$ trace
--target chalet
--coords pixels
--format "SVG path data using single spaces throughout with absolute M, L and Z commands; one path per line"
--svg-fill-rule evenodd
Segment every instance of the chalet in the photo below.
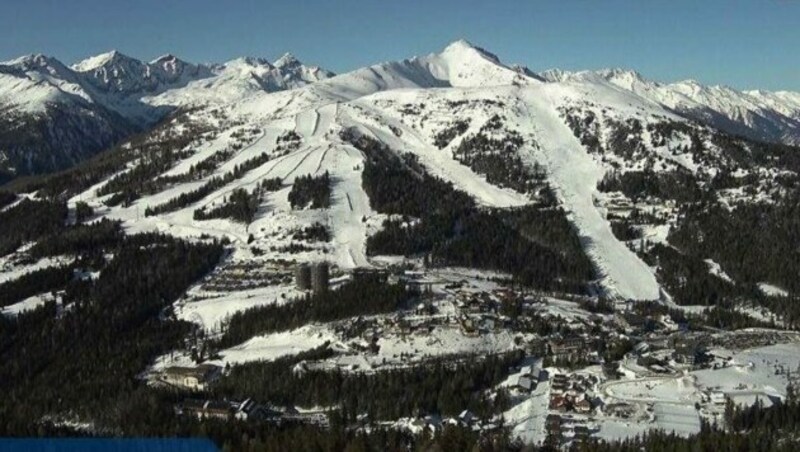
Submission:
M 673 320 L 669 314 L 665 314 L 658 317 L 659 321 L 667 331 L 679 331 L 679 325 Z
M 649 350 L 650 349 L 650 345 L 646 342 L 638 342 L 634 347 L 634 352 L 635 352 L 640 355 L 646 354 Z
M 709 399 L 713 404 L 720 406 L 724 406 L 727 402 L 728 398 L 727 397 L 724 393 L 716 391 L 715 391 L 710 394 Z
M 499 324 L 496 319 L 495 319 L 488 317 L 484 317 L 482 320 L 481 329 L 487 332 L 489 332 L 493 331 L 497 328 Z
M 378 282 L 384 284 L 387 282 L 389 276 L 388 271 L 380 269 L 356 268 L 353 272 L 353 278 L 355 281 L 366 282 Z
M 187 399 L 175 410 L 179 414 L 196 417 L 200 419 L 216 418 L 219 419 L 227 419 L 234 414 L 233 408 L 228 402 L 207 400 L 191 399 Z
M 415 314 L 420 315 L 432 315 L 436 313 L 436 308 L 432 303 L 428 302 L 423 302 L 418 304 L 415 310 Z
M 520 376 L 517 380 L 516 385 L 515 383 L 514 388 L 521 392 L 529 392 L 536 388 L 536 385 L 530 376 Z
M 408 290 L 415 293 L 422 294 L 431 293 L 434 288 L 443 288 L 447 281 L 426 277 L 422 272 L 416 272 L 406 271 L 405 274 L 398 278 L 398 283 L 403 285 Z
M 510 289 L 506 288 L 497 289 L 492 292 L 496 298 L 502 302 L 511 302 L 516 301 L 521 299 L 516 292 Z
M 204 364 L 194 367 L 181 367 L 175 366 L 164 369 L 160 376 L 160 381 L 166 384 L 195 391 L 201 391 L 206 389 L 209 384 L 218 379 L 221 374 L 222 368 L 219 366 L 208 364 Z
M 590 401 L 585 397 L 583 397 L 576 400 L 573 404 L 574 410 L 578 413 L 588 413 L 592 410 L 592 405 Z
M 701 360 L 702 354 L 700 346 L 695 342 L 685 342 L 687 343 L 678 344 L 675 349 L 673 356 L 676 362 L 689 365 L 695 365 Z
M 555 392 L 563 392 L 567 390 L 569 385 L 568 379 L 567 379 L 566 375 L 561 374 L 557 374 L 553 376 L 551 383 L 551 389 Z
M 465 425 L 470 425 L 473 423 L 474 419 L 474 415 L 469 410 L 465 410 L 460 413 L 458 417 L 459 421 Z
M 550 351 L 553 356 L 560 359 L 576 359 L 582 356 L 585 352 L 585 343 L 582 337 L 575 336 L 559 339 L 551 339 L 549 342 Z
M 464 318 L 461 323 L 462 333 L 464 336 L 471 337 L 475 337 L 479 335 L 478 329 L 475 324 L 473 320 L 469 318 Z
M 549 409 L 561 412 L 566 412 L 569 408 L 569 403 L 566 397 L 559 395 L 553 395 L 550 400 L 549 405 Z
M 232 403 L 231 406 L 235 411 L 234 416 L 236 419 L 245 421 L 250 420 L 255 420 L 260 421 L 281 418 L 282 413 L 278 410 L 261 405 L 255 402 L 251 399 L 247 399 L 240 403 Z
M 480 313 L 488 311 L 487 306 L 479 297 L 473 297 L 465 302 L 465 307 L 469 312 L 474 313 Z
M 652 330 L 653 325 L 651 320 L 645 316 L 631 312 L 622 312 L 615 315 L 615 321 L 619 326 L 619 327 L 628 332 Z

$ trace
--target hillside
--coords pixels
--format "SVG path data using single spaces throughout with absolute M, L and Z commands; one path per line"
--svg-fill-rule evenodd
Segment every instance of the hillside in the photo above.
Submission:
M 0 182 L 16 176 L 51 172 L 68 168 L 137 133 L 150 130 L 166 116 L 180 109 L 191 108 L 214 101 L 228 102 L 248 95 L 254 91 L 274 91 L 293 88 L 329 77 L 331 73 L 314 66 L 306 66 L 292 57 L 277 61 L 275 67 L 264 59 L 244 58 L 224 64 L 204 66 L 188 63 L 168 54 L 146 63 L 116 51 L 112 51 L 83 60 L 69 67 L 54 58 L 39 54 L 26 56 L 0 64 L 0 138 L 2 145 L 0 152 Z M 167 100 L 158 97 L 167 93 Z

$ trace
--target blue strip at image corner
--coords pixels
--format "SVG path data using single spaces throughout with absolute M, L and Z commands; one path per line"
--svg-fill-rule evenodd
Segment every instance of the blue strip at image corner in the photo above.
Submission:
M 213 442 L 207 439 L 195 438 L 149 438 L 145 439 L 123 438 L 104 438 L 100 439 L 90 438 L 54 438 L 50 439 L 36 438 L 24 438 L 18 439 L 0 438 L 0 452 L 97 452 L 105 451 L 120 452 L 218 452 L 219 450 Z

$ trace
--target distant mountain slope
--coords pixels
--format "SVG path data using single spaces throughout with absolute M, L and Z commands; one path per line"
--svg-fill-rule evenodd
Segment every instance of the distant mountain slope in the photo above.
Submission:
M 42 55 L 29 55 L 0 64 L 0 182 L 16 175 L 34 174 L 66 168 L 95 154 L 135 132 L 148 129 L 176 108 L 240 99 L 254 90 L 274 91 L 294 88 L 326 78 L 333 74 L 317 67 L 306 66 L 289 55 L 283 57 L 273 66 L 264 60 L 248 58 L 221 65 L 197 65 L 185 62 L 172 55 L 165 55 L 148 64 L 115 51 L 85 59 L 69 68 L 54 58 Z M 180 93 L 171 96 L 157 97 L 165 92 Z M 188 88 L 194 82 L 202 83 Z
M 545 80 L 562 82 L 573 81 L 602 83 L 607 82 L 663 105 L 691 118 L 699 120 L 731 133 L 745 136 L 755 139 L 796 145 L 800 143 L 800 93 L 781 91 L 777 92 L 759 91 L 739 91 L 723 86 L 704 86 L 693 80 L 664 84 L 645 79 L 635 71 L 616 69 L 572 72 L 556 70 L 546 71 L 539 74 Z

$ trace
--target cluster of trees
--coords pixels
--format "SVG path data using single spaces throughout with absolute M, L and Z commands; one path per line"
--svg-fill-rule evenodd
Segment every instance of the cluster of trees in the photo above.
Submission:
M 640 121 L 634 118 L 628 119 L 623 122 L 606 118 L 605 123 L 610 130 L 610 133 L 606 144 L 609 151 L 625 159 L 630 160 L 642 155 L 645 150 L 645 146 L 641 136 L 644 129 Z
M 212 392 L 219 397 L 253 398 L 283 405 L 318 406 L 339 406 L 342 417 L 348 423 L 355 423 L 357 415 L 367 413 L 371 420 L 389 420 L 404 417 L 431 414 L 455 416 L 467 408 L 483 419 L 507 409 L 509 401 L 507 394 L 498 398 L 488 398 L 486 391 L 506 379 L 509 367 L 520 363 L 524 355 L 521 351 L 478 358 L 473 356 L 441 358 L 408 368 L 401 368 L 372 373 L 345 373 L 333 370 L 313 370 L 295 371 L 301 361 L 324 359 L 331 353 L 324 347 L 309 354 L 279 359 L 271 362 L 246 363 L 232 368 L 229 376 L 220 380 Z
M 343 285 L 336 290 L 310 294 L 282 305 L 269 305 L 257 307 L 233 314 L 222 326 L 225 332 L 219 342 L 222 348 L 236 345 L 256 335 L 296 328 L 312 322 L 326 322 L 363 315 L 372 315 L 396 310 L 405 306 L 413 296 L 400 285 L 391 285 L 372 280 L 357 279 Z
M 293 130 L 290 130 L 285 132 L 276 138 L 276 151 L 285 154 L 293 151 L 299 148 L 302 140 L 302 137 Z
M 150 216 L 168 212 L 176 211 L 201 200 L 213 192 L 234 181 L 241 178 L 248 172 L 262 165 L 271 159 L 267 153 L 263 153 L 258 156 L 247 160 L 235 166 L 234 169 L 221 176 L 213 177 L 204 184 L 196 189 L 182 194 L 163 203 L 154 207 L 148 206 L 145 212 L 145 216 Z
M 708 327 L 729 330 L 754 327 L 767 327 L 776 328 L 773 324 L 761 321 L 733 309 L 734 305 L 724 302 L 701 313 L 689 313 L 683 310 L 670 308 L 662 304 L 651 302 L 638 302 L 634 308 L 637 313 L 649 318 L 654 318 L 659 315 L 669 315 L 672 320 L 679 324 L 685 325 L 689 330 L 696 331 L 706 330 Z
M 719 203 L 709 203 L 686 206 L 681 210 L 678 223 L 670 232 L 669 242 L 685 252 L 699 258 L 710 258 L 719 264 L 737 283 L 745 286 L 765 282 L 777 285 L 792 293 L 800 293 L 800 205 L 800 192 L 793 192 L 777 203 L 741 203 L 730 209 Z
M 580 244 L 580 239 L 561 208 L 547 208 L 528 206 L 518 209 L 483 210 L 478 208 L 470 196 L 456 189 L 450 184 L 428 174 L 423 166 L 412 157 L 399 156 L 386 146 L 373 139 L 346 131 L 341 136 L 365 153 L 365 165 L 362 175 L 362 186 L 369 196 L 372 208 L 381 213 L 403 215 L 403 219 L 390 219 L 384 222 L 383 229 L 368 239 L 367 248 L 370 254 L 427 255 L 429 264 L 466 266 L 510 272 L 520 283 L 547 290 L 585 291 L 585 281 L 593 279 L 594 271 Z M 411 216 L 419 218 L 416 222 L 408 221 Z
M 95 214 L 93 209 L 88 203 L 81 201 L 77 201 L 75 207 L 75 219 L 76 223 L 81 223 L 86 220 L 91 218 Z
M 434 144 L 437 148 L 442 149 L 446 147 L 452 140 L 466 132 L 470 124 L 469 118 L 465 120 L 456 120 L 449 126 L 436 133 L 434 137 Z
M 193 215 L 195 220 L 204 220 L 218 218 L 230 218 L 236 221 L 247 224 L 253 221 L 261 200 L 261 197 L 258 188 L 253 193 L 249 193 L 244 189 L 238 188 L 233 190 L 228 198 L 223 200 L 221 205 L 210 210 L 200 209 L 195 210 Z
M 277 178 L 271 178 L 262 180 L 259 185 L 261 191 L 266 192 L 273 192 L 279 190 L 283 187 L 283 183 L 281 178 L 275 177 Z
M 136 199 L 144 192 L 155 192 L 154 181 L 178 161 L 190 156 L 193 151 L 187 149 L 198 137 L 211 131 L 207 125 L 188 121 L 185 112 L 178 112 L 163 121 L 161 125 L 147 133 L 136 136 L 123 144 L 57 176 L 49 177 L 43 181 L 45 192 L 63 196 L 67 193 L 75 194 L 116 173 L 120 173 L 113 177 L 97 191 L 101 195 L 114 194 L 107 202 L 110 206 L 125 202 L 129 203 Z M 135 167 L 127 171 L 119 172 L 132 161 L 138 161 Z M 181 123 L 182 127 L 175 127 L 176 123 Z M 57 190 L 64 190 L 63 194 Z
M 40 294 L 63 288 L 72 280 L 74 272 L 74 267 L 70 265 L 64 266 L 49 267 L 37 270 L 27 273 L 16 279 L 2 283 L 0 283 L 0 307 L 2 307 L 16 303 L 34 295 Z
M 8 191 L 0 190 L 0 208 L 7 206 L 14 202 L 17 198 L 16 194 Z
M 126 185 L 113 196 L 106 200 L 105 204 L 111 206 L 123 203 L 129 204 L 134 200 L 143 195 L 147 195 L 157 193 L 172 185 L 201 179 L 209 175 L 222 163 L 230 158 L 234 152 L 232 149 L 226 149 L 215 153 L 198 163 L 191 166 L 188 172 L 174 175 L 162 175 L 150 180 L 144 180 L 138 179 L 139 183 L 136 187 Z M 100 189 L 110 193 L 115 191 L 111 184 L 107 184 Z M 157 168 L 150 168 L 143 171 L 154 172 L 160 170 Z M 174 156 L 180 158 L 185 158 L 185 156 L 179 155 Z M 116 188 L 125 181 L 119 181 Z M 128 173 L 119 176 L 124 177 Z
M 671 246 L 664 245 L 659 243 L 654 245 L 645 257 L 648 264 L 658 267 L 657 273 L 660 281 L 665 287 L 676 303 L 683 305 L 703 305 L 710 306 L 715 305 L 725 300 L 730 301 L 736 296 L 738 292 L 734 284 L 710 272 L 709 264 L 702 258 L 685 254 Z
M 198 180 L 208 176 L 214 171 L 223 163 L 229 159 L 234 155 L 234 149 L 225 149 L 215 152 L 198 163 L 191 165 L 189 170 L 186 175 L 186 180 Z
M 690 154 L 693 160 L 702 167 L 715 167 L 725 171 L 731 169 L 737 163 L 745 163 L 744 153 L 736 152 L 726 152 L 720 153 L 712 152 L 706 144 L 707 138 L 713 141 L 716 135 L 723 136 L 693 123 L 663 120 L 656 122 L 652 122 L 647 125 L 647 129 L 650 134 L 652 146 L 668 146 L 669 151 L 674 155 Z M 667 145 L 671 141 L 684 141 L 687 137 L 690 143 L 672 147 Z
M 489 183 L 503 187 L 508 187 L 523 193 L 532 193 L 541 187 L 545 180 L 546 175 L 542 167 L 536 163 L 530 168 L 524 163 L 518 154 L 519 149 L 523 143 L 522 137 L 514 131 L 503 130 L 502 123 L 499 116 L 495 115 L 483 126 L 479 132 L 463 140 L 454 151 L 454 158 L 473 169 L 476 173 L 484 175 Z M 495 134 L 502 130 L 503 138 L 495 138 L 489 135 L 489 131 Z
M 656 172 L 649 168 L 642 171 L 611 172 L 606 174 L 597 186 L 599 190 L 605 192 L 620 191 L 633 201 L 636 201 L 651 197 L 663 200 L 674 200 L 681 203 L 686 202 L 697 202 L 712 196 L 699 187 L 694 176 L 687 170 L 679 169 L 667 172 Z
M 561 108 L 560 112 L 567 125 L 585 148 L 591 153 L 599 154 L 604 151 L 599 139 L 599 121 L 592 110 L 581 111 L 575 108 Z
M 537 449 L 525 447 L 518 441 L 511 440 L 509 429 L 500 427 L 492 431 L 478 432 L 467 426 L 447 425 L 435 432 L 428 430 L 415 434 L 406 430 L 373 425 L 367 429 L 355 429 L 347 425 L 338 411 L 331 412 L 329 428 L 295 422 L 285 422 L 278 424 L 267 422 L 251 422 L 232 419 L 199 419 L 187 416 L 175 416 L 172 406 L 182 401 L 183 395 L 172 392 L 142 388 L 124 396 L 113 409 L 118 409 L 128 417 L 116 432 L 122 437 L 194 437 L 209 438 L 223 451 L 281 452 L 288 451 L 315 451 L 322 452 L 345 451 L 428 451 L 473 450 L 506 452 Z M 90 437 L 90 433 L 44 422 L 21 426 L 24 430 L 7 430 L 5 425 L 0 425 L 0 435 L 7 436 L 12 434 L 27 437 Z
M 689 123 L 669 121 L 648 124 L 647 128 L 650 133 L 654 146 L 662 146 L 677 135 L 689 138 L 690 143 L 673 150 L 673 153 L 690 153 L 698 164 L 717 167 L 725 176 L 737 168 L 753 169 L 759 167 L 776 167 L 800 174 L 800 155 L 797 147 L 773 142 L 755 140 L 710 129 L 699 128 Z M 718 180 L 719 188 L 728 188 L 754 182 L 751 180 L 736 180 L 726 177 L 727 180 Z M 798 183 L 797 177 L 788 176 L 792 184 Z M 719 149 L 720 152 L 712 152 L 708 143 Z M 727 187 L 722 182 L 734 184 Z
M 118 431 L 137 415 L 127 410 L 138 408 L 128 403 L 145 384 L 137 379 L 139 374 L 158 355 L 178 347 L 189 329 L 189 324 L 162 317 L 163 310 L 182 294 L 191 284 L 214 267 L 222 255 L 222 246 L 217 243 L 191 243 L 158 234 L 144 234 L 125 238 L 113 251 L 114 257 L 100 273 L 99 278 L 67 285 L 64 300 L 69 309 L 61 309 L 50 302 L 40 308 L 0 322 L 0 390 L 4 395 L 0 400 L 0 429 L 4 435 L 26 434 L 47 415 L 74 415 L 92 422 L 101 431 Z
M 768 166 L 771 164 L 792 172 L 796 175 L 800 173 L 800 155 L 798 146 L 790 146 L 786 144 L 747 140 L 743 156 L 751 158 L 758 164 Z M 719 134 L 715 138 L 715 144 L 726 150 L 729 148 L 721 142 L 722 139 L 727 138 L 729 144 L 734 138 Z M 739 147 L 743 147 L 740 143 Z
M 795 173 L 800 173 L 800 158 L 797 146 L 791 146 L 779 143 L 753 140 L 714 131 L 710 133 L 710 141 L 721 150 L 723 154 L 741 167 L 750 168 L 757 166 L 776 166 Z
M 512 440 L 507 429 L 500 429 L 495 432 L 477 432 L 468 427 L 449 425 L 434 433 L 427 430 L 415 435 L 403 430 L 374 427 L 368 432 L 338 427 L 330 430 L 325 430 L 308 426 L 292 426 L 280 429 L 262 429 L 254 433 L 251 426 L 241 438 L 227 438 L 219 444 L 223 451 L 257 451 L 261 452 L 306 451 L 328 452 L 335 451 L 363 452 L 404 451 L 414 452 L 431 451 L 458 451 L 509 452 L 525 450 L 536 450 L 524 448 L 520 442 Z M 215 436 L 216 431 L 209 434 Z
M 303 209 L 309 206 L 313 209 L 326 208 L 330 206 L 331 202 L 331 182 L 329 173 L 327 171 L 320 176 L 316 176 L 309 175 L 297 177 L 294 181 L 292 188 L 288 195 L 288 199 L 293 209 Z
M 294 240 L 313 242 L 326 242 L 330 240 L 331 236 L 328 228 L 324 225 L 318 222 L 298 230 L 293 235 Z
M 629 218 L 615 219 L 609 218 L 612 231 L 616 238 L 622 241 L 629 241 L 639 239 L 643 236 L 640 230 L 634 227 Z
M 721 325 L 743 324 L 747 319 L 732 318 L 733 314 L 722 314 L 726 309 L 738 304 L 754 304 L 766 307 L 781 318 L 786 325 L 795 329 L 800 323 L 800 284 L 797 277 L 800 273 L 800 224 L 798 220 L 798 193 L 794 192 L 778 203 L 748 204 L 742 202 L 731 209 L 718 203 L 704 203 L 684 206 L 668 238 L 670 246 L 656 245 L 644 255 L 649 264 L 658 266 L 659 279 L 678 304 L 703 304 L 721 307 L 713 313 L 716 318 L 708 321 Z M 758 285 L 765 282 L 774 284 L 788 291 L 788 296 L 766 295 Z M 712 259 L 731 277 L 730 281 L 711 273 L 706 259 Z
M 722 303 L 706 311 L 700 316 L 689 316 L 688 319 L 690 329 L 698 330 L 704 327 L 708 327 L 726 330 L 734 330 L 746 328 L 778 328 L 780 327 L 772 322 L 762 321 L 744 313 L 735 310 L 733 304 L 726 303 Z
M 190 180 L 200 175 L 203 171 L 198 171 L 193 165 L 188 173 L 170 176 L 159 176 L 170 168 L 178 161 L 191 156 L 193 151 L 180 148 L 160 147 L 140 157 L 137 165 L 129 171 L 120 174 L 112 178 L 108 182 L 98 189 L 98 195 L 116 194 L 105 203 L 109 205 L 115 205 L 124 200 L 128 202 L 138 198 L 144 194 L 151 194 L 159 192 L 169 185 Z M 210 166 L 201 162 L 203 168 Z
M 25 199 L 9 209 L 0 212 L 0 256 L 4 256 L 13 252 L 23 244 L 37 239 L 43 236 L 62 230 L 68 213 L 65 202 L 43 200 L 39 201 Z
M 453 265 L 500 270 L 512 274 L 517 283 L 545 290 L 557 290 L 582 294 L 586 289 L 586 282 L 594 278 L 594 268 L 584 252 L 577 234 L 561 208 L 539 209 L 531 206 L 512 210 L 478 211 L 459 217 L 454 225 L 454 234 L 446 241 L 436 245 L 431 254 L 431 260 L 436 264 Z
M 382 143 L 363 135 L 357 137 L 346 131 L 342 135 L 343 139 L 350 142 L 365 154 L 365 162 L 362 174 L 362 186 L 369 198 L 371 207 L 381 213 L 418 217 L 428 214 L 432 215 L 449 210 L 462 210 L 474 207 L 474 201 L 465 193 L 455 190 L 451 184 L 429 175 L 413 154 L 406 154 L 399 156 Z
M 556 290 L 581 293 L 586 291 L 586 282 L 594 278 L 593 266 L 582 249 L 578 235 L 561 208 L 544 209 L 529 206 L 512 210 L 482 210 L 474 209 L 424 216 L 421 222 L 410 224 L 389 220 L 385 222 L 383 230 L 367 239 L 368 251 L 373 254 L 427 255 L 427 262 L 432 265 L 454 265 L 503 271 L 512 274 L 517 283 L 545 290 Z
M 124 236 L 120 222 L 105 219 L 89 224 L 78 224 L 72 227 L 66 228 L 56 233 L 52 233 L 38 240 L 26 253 L 36 259 L 48 256 L 68 255 L 77 256 L 86 256 L 111 251 L 122 243 Z

